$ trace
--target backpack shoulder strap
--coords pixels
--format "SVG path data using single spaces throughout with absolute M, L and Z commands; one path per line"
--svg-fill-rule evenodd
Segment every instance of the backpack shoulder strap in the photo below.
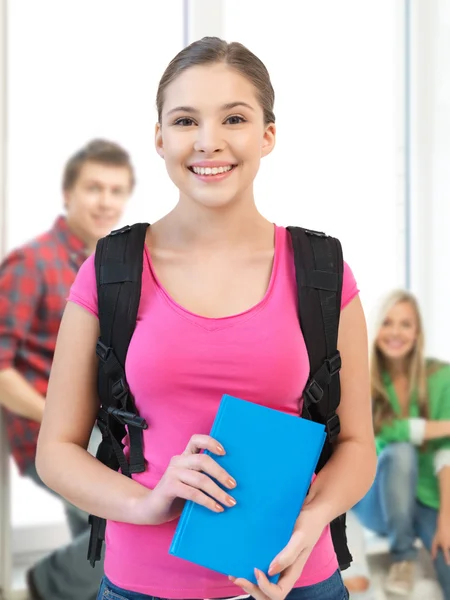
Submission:
M 129 343 L 135 328 L 141 292 L 143 261 L 143 254 L 146 232 L 149 225 L 145 223 L 138 223 L 115 231 L 98 241 L 95 258 L 95 264 L 97 284 L 99 320 L 100 324 L 100 339 L 99 344 L 109 348 L 113 348 L 120 365 L 124 365 Z
M 295 227 L 288 227 L 293 246 L 298 298 L 298 316 L 308 354 L 310 365 L 310 375 L 303 393 L 303 416 L 325 425 L 327 437 L 316 471 L 320 471 L 331 456 L 334 442 L 340 431 L 340 422 L 336 411 L 340 402 L 340 386 L 339 373 L 341 366 L 341 359 L 337 347 L 343 279 L 343 256 L 340 241 L 321 232 Z M 345 529 L 345 514 L 331 522 L 332 538 L 341 570 L 347 568 L 352 560 L 347 544 Z
M 125 361 L 129 344 L 135 328 L 141 293 L 143 256 L 147 223 L 140 223 L 113 231 L 97 243 L 95 258 L 95 267 L 97 287 L 100 334 L 95 351 L 99 359 L 98 378 L 98 392 L 101 406 L 97 418 L 97 422 L 103 438 L 97 451 L 97 458 L 104 464 L 117 471 L 120 467 L 123 474 L 129 477 L 145 470 L 142 430 L 147 428 L 147 423 L 138 414 L 125 377 Z M 105 521 L 95 516 L 90 515 L 91 534 L 88 557 L 93 567 L 100 558 L 105 531 Z M 128 432 L 130 443 L 129 460 L 124 456 L 122 440 Z
M 329 442 L 334 441 L 339 432 L 339 419 L 335 412 L 339 404 L 340 398 L 339 370 L 342 364 L 337 346 L 341 301 L 343 274 L 343 259 L 340 241 L 323 233 L 291 226 L 290 231 L 293 245 L 298 297 L 298 312 L 300 324 L 307 348 L 310 365 L 310 376 L 303 394 L 305 413 L 310 413 L 315 420 L 325 424 Z
M 98 419 L 100 428 L 105 421 L 112 434 L 112 439 L 120 443 L 119 435 L 125 432 L 124 427 L 128 426 L 130 438 L 130 447 L 129 468 L 122 451 L 117 457 L 120 466 L 124 475 L 144 471 L 145 467 L 142 450 L 142 429 L 146 427 L 142 419 L 138 417 L 125 375 L 125 361 L 129 344 L 135 328 L 141 292 L 144 242 L 148 224 L 139 223 L 112 232 L 98 242 L 95 261 L 97 284 L 100 336 L 97 343 L 96 351 L 99 358 L 98 385 L 101 408 Z M 112 416 L 116 422 L 113 426 Z

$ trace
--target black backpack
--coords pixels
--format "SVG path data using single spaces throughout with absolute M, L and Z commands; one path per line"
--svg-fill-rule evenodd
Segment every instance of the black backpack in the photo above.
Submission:
M 116 471 L 120 468 L 124 475 L 130 477 L 145 470 L 141 432 L 149 426 L 138 414 L 126 380 L 124 368 L 127 351 L 135 327 L 141 292 L 144 245 L 148 223 L 138 223 L 112 232 L 98 242 L 95 256 L 100 334 L 96 349 L 99 358 L 98 389 L 101 405 L 97 421 L 103 437 L 97 452 L 97 459 Z M 340 422 L 336 410 L 340 401 L 340 384 L 339 375 L 341 361 L 337 346 L 343 274 L 343 260 L 340 241 L 320 232 L 289 226 L 293 246 L 298 295 L 299 319 L 310 362 L 310 376 L 303 393 L 304 402 L 302 416 L 326 425 L 327 437 L 316 471 L 320 471 L 332 454 L 334 442 L 340 431 Z M 340 568 L 345 570 L 352 561 L 347 545 L 344 514 L 331 522 L 331 533 Z M 106 523 L 104 519 L 90 515 L 91 530 L 88 559 L 93 567 L 100 558 Z M 122 441 L 128 431 L 130 450 L 128 459 L 124 456 Z

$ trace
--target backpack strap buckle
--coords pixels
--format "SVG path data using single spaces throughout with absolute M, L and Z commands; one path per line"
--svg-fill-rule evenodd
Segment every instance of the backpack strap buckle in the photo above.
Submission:
M 102 362 L 106 362 L 107 361 L 112 350 L 113 349 L 107 346 L 99 339 L 97 340 L 96 349 L 96 353 L 99 358 Z
M 145 419 L 136 414 L 116 408 L 108 407 L 107 412 L 123 425 L 131 426 L 136 427 L 143 430 L 148 428 L 148 424 L 146 423 Z
M 327 364 L 330 376 L 332 377 L 337 373 L 340 371 L 342 364 L 340 353 L 341 352 L 337 351 L 336 352 L 331 358 L 327 358 L 325 361 L 326 365 Z
M 131 230 L 131 226 L 129 225 L 127 225 L 123 227 L 118 229 L 112 230 L 110 233 L 111 236 L 119 235 L 127 232 Z
M 111 392 L 114 399 L 118 401 L 122 401 L 129 393 L 129 389 L 128 385 L 123 377 L 120 378 L 112 383 Z
M 323 232 L 319 231 L 310 229 L 305 229 L 304 227 L 304 232 L 307 234 L 312 236 L 324 238 L 329 237 Z
M 322 399 L 324 391 L 313 377 L 307 384 L 304 391 L 304 395 L 307 399 L 309 404 L 317 404 Z
M 328 438 L 330 442 L 335 441 L 340 432 L 340 420 L 338 415 L 335 412 L 332 416 L 327 419 L 325 426 Z

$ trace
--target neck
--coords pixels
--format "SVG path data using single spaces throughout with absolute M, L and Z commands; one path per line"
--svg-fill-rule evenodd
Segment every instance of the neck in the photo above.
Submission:
M 387 366 L 387 370 L 392 380 L 393 379 L 403 377 L 408 375 L 408 361 L 405 359 L 400 359 L 396 360 L 391 360 Z
M 165 218 L 168 229 L 167 235 L 170 239 L 172 233 L 171 244 L 182 245 L 189 244 L 191 248 L 199 248 L 218 249 L 232 245 L 236 246 L 248 243 L 260 237 L 262 232 L 269 231 L 273 232 L 273 226 L 259 213 L 253 200 L 246 202 L 236 202 L 224 207 L 207 207 L 181 199 L 173 211 Z
M 94 252 L 96 247 L 96 240 L 86 235 L 81 228 L 80 228 L 67 217 L 66 218 L 67 226 L 74 235 L 80 240 L 84 243 L 87 257 Z

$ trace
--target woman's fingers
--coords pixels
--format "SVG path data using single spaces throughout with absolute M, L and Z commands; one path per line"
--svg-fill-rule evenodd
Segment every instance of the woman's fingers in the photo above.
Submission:
M 231 581 L 237 586 L 241 588 L 244 592 L 248 594 L 257 600 L 267 600 L 264 593 L 260 590 L 258 586 L 245 579 L 241 578 L 236 578 L 232 576 L 229 576 L 230 581 Z
M 301 531 L 294 531 L 288 543 L 278 555 L 273 560 L 269 568 L 269 575 L 274 575 L 286 570 L 289 567 L 296 561 L 303 547 L 303 535 Z
M 220 513 L 224 511 L 224 507 L 213 498 L 212 498 L 197 488 L 191 486 L 179 481 L 176 487 L 176 493 L 177 497 L 194 502 L 197 504 L 204 506 L 213 512 Z
M 170 465 L 170 469 L 166 472 L 168 476 L 168 482 L 172 481 L 170 487 L 176 496 L 201 504 L 216 512 L 222 512 L 224 506 L 230 508 L 236 505 L 236 500 L 228 492 L 236 487 L 236 482 L 225 469 L 216 462 L 213 457 L 208 454 L 197 452 L 201 450 L 206 449 L 217 454 L 224 454 L 224 450 L 213 437 L 202 435 L 195 435 L 191 439 L 183 454 L 172 458 Z
M 236 500 L 229 494 L 215 483 L 208 475 L 198 471 L 189 469 L 183 469 L 180 473 L 180 481 L 193 489 L 209 496 L 211 501 L 207 503 L 208 507 L 209 507 L 217 501 L 223 505 L 230 508 L 236 505 Z M 197 499 L 201 497 L 193 492 L 190 499 L 198 503 L 204 504 L 204 502 L 198 502 Z
M 236 482 L 225 469 L 218 464 L 212 457 L 206 454 L 185 454 L 171 458 L 171 467 L 177 471 L 183 470 L 190 470 L 204 473 L 215 480 L 226 488 L 231 489 L 236 487 Z
M 270 582 L 264 573 L 258 569 L 255 568 L 255 574 L 259 588 L 264 595 L 265 596 L 271 599 L 275 599 L 282 598 L 282 592 L 279 586 Z
M 276 584 L 271 583 L 263 572 L 255 568 L 254 571 L 257 582 L 256 585 L 249 581 L 243 578 L 228 577 L 231 581 L 253 597 L 256 600 L 283 600 L 286 594 L 284 594 L 280 587 Z
M 201 434 L 197 434 L 192 436 L 183 453 L 185 455 L 196 454 L 203 450 L 208 450 L 217 455 L 224 455 L 225 451 L 221 444 L 216 440 L 210 436 Z

